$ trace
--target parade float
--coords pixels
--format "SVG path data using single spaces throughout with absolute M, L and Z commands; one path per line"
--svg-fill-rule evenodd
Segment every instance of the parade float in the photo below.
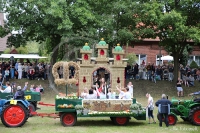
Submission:
M 96 45 L 97 51 L 97 57 L 92 57 L 92 51 L 86 42 L 84 47 L 80 51 L 81 55 L 81 59 L 76 63 L 71 61 L 69 62 L 63 62 L 65 61 L 58 62 L 53 65 L 52 71 L 55 81 L 56 85 L 78 84 L 78 92 L 75 94 L 67 94 L 67 90 L 65 95 L 57 95 L 55 99 L 55 110 L 59 117 L 63 126 L 73 126 L 77 121 L 77 117 L 110 117 L 114 124 L 119 125 L 126 125 L 129 121 L 131 117 L 135 118 L 137 120 L 146 120 L 146 109 L 142 108 L 141 104 L 137 103 L 135 98 L 129 99 L 117 99 L 117 96 L 111 99 L 81 99 L 80 95 L 84 90 L 85 87 L 90 89 L 93 84 L 94 72 L 98 71 L 99 69 L 104 71 L 99 72 L 99 75 L 109 81 L 110 87 L 113 93 L 117 92 L 116 86 L 120 84 L 120 86 L 125 86 L 125 75 L 124 75 L 126 64 L 127 66 L 126 59 L 123 58 L 124 54 L 124 50 L 122 48 L 119 44 L 112 50 L 113 58 L 109 58 L 107 54 L 108 52 L 108 45 L 103 39 Z M 76 70 L 73 77 L 70 76 L 69 68 L 72 66 Z M 63 68 L 63 78 L 59 78 L 58 69 Z M 109 76 L 105 75 L 109 72 Z

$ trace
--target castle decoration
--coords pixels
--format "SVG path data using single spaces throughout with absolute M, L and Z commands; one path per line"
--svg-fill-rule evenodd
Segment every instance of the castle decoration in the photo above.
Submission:
M 79 93 L 83 92 L 83 90 L 86 86 L 89 90 L 94 83 L 93 82 L 93 73 L 99 69 L 104 69 L 110 74 L 109 78 L 109 82 L 111 86 L 112 90 L 112 91 L 116 91 L 116 85 L 120 85 L 119 84 L 123 87 L 125 86 L 125 78 L 124 76 L 125 68 L 127 64 L 125 61 L 124 57 L 123 59 L 124 53 L 124 51 L 120 45 L 118 43 L 117 45 L 112 51 L 113 57 L 115 58 L 109 58 L 107 52 L 108 54 L 108 44 L 104 41 L 103 37 L 100 42 L 97 44 L 96 45 L 97 53 L 97 57 L 91 57 L 92 51 L 92 50 L 86 43 L 80 51 L 82 58 L 81 56 L 81 61 L 79 61 L 77 62 L 80 67 L 79 76 Z M 101 74 L 101 78 L 105 78 L 105 73 L 103 74 Z
M 106 43 L 103 38 L 102 38 L 100 42 L 97 44 L 96 43 L 96 47 L 98 50 L 98 55 L 96 59 L 97 62 L 101 64 L 105 64 L 104 63 L 106 64 L 108 61 L 109 63 L 109 58 L 107 56 L 108 44 L 106 44 Z
M 123 57 L 124 55 L 124 51 L 120 45 L 121 44 L 117 44 L 117 45 L 112 51 L 113 57 L 115 58 L 109 58 L 107 52 L 108 54 L 108 44 L 104 41 L 103 37 L 100 42 L 96 45 L 97 51 L 98 49 L 97 57 L 91 57 L 92 53 L 92 50 L 88 44 L 86 42 L 82 49 L 80 49 L 81 56 L 81 60 L 76 63 L 71 61 L 69 62 L 63 62 L 65 61 L 58 62 L 53 65 L 52 72 L 53 75 L 55 80 L 54 80 L 57 85 L 76 84 L 78 83 L 79 87 L 79 94 L 80 94 L 86 86 L 89 90 L 94 83 L 94 81 L 93 83 L 94 78 L 93 76 L 96 71 L 100 69 L 106 70 L 102 72 L 101 71 L 100 78 L 105 78 L 106 73 L 105 72 L 109 73 L 109 78 L 108 78 L 112 91 L 116 91 L 116 85 L 119 85 L 123 87 L 125 86 L 125 68 L 127 65 L 127 63 Z M 70 66 L 73 66 L 75 69 L 75 74 L 73 78 L 70 78 L 69 71 Z M 58 69 L 63 69 L 63 78 L 59 78 Z

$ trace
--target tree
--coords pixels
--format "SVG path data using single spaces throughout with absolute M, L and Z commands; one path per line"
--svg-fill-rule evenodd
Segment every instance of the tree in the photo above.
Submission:
M 128 55 L 127 53 L 126 58 L 128 58 L 128 59 L 127 63 L 130 64 L 131 64 L 135 63 L 138 59 L 136 55 L 132 53 L 129 54 Z
M 174 74 L 175 81 L 177 80 L 179 67 L 179 59 L 181 56 L 184 50 L 187 45 L 199 45 L 200 39 L 200 24 L 199 26 L 200 18 L 196 16 L 200 16 L 200 5 L 199 0 L 192 0 L 194 1 L 188 0 L 182 1 L 178 0 L 158 1 L 154 0 L 152 1 L 146 0 L 142 0 L 144 1 L 136 2 L 135 5 L 134 15 L 136 20 L 137 19 L 138 36 L 142 38 L 140 39 L 147 38 L 152 38 L 159 37 L 160 41 L 160 45 L 172 53 L 172 55 L 174 58 L 174 65 L 175 69 Z
M 10 31 L 10 34 L 13 30 L 19 32 L 19 34 L 12 34 L 8 39 L 8 45 L 18 47 L 21 45 L 25 45 L 27 40 L 35 40 L 38 42 L 45 42 L 47 47 L 46 48 L 49 53 L 61 42 L 62 37 L 66 36 L 70 36 L 76 33 L 80 30 L 87 30 L 87 27 L 90 23 L 92 26 L 95 22 L 95 18 L 90 9 L 89 5 L 83 0 L 70 1 L 62 0 L 36 0 L 38 1 L 30 0 L 18 0 L 16 1 L 4 1 L 4 8 L 6 13 L 8 13 L 7 18 L 10 21 L 6 21 L 4 29 L 7 31 Z M 58 50 L 55 50 L 52 57 L 54 57 L 52 63 L 56 63 L 56 58 L 58 54 Z
M 192 69 L 196 68 L 197 70 L 199 67 L 195 61 L 192 61 L 190 65 L 190 68 Z

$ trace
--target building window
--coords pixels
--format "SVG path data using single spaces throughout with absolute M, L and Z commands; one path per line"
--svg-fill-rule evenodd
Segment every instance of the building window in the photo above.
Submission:
M 163 60 L 160 60 L 160 56 L 161 57 L 164 55 L 159 56 L 161 55 L 156 55 L 156 67 L 158 65 L 162 65 L 163 64 Z
M 194 56 L 189 56 L 188 60 L 188 64 L 192 64 L 190 63 L 194 60 Z
M 139 59 L 135 62 L 139 65 L 141 65 L 143 62 L 146 66 L 147 56 L 147 55 L 140 54 L 135 56 L 139 57 L 137 58 Z
M 199 67 L 200 65 L 200 56 L 189 56 L 188 61 L 189 66 L 193 60 L 194 61 L 196 62 Z
M 195 56 L 195 62 L 196 62 L 199 67 L 200 65 L 200 56 Z

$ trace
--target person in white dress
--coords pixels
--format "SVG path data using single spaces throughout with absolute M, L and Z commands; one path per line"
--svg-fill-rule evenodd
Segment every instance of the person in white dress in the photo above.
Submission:
M 81 94 L 81 98 L 86 99 L 86 98 L 88 94 L 88 89 L 86 88 L 84 88 L 83 92 Z
M 18 63 L 18 79 L 22 79 L 22 67 L 21 63 Z
M 129 92 L 129 88 L 128 87 L 124 88 L 126 89 L 125 92 L 123 99 L 131 99 L 132 97 L 131 93 Z
M 127 91 L 131 94 L 131 98 L 133 98 L 133 86 L 132 82 L 129 82 L 127 85 L 127 86 L 129 89 L 129 91 Z

